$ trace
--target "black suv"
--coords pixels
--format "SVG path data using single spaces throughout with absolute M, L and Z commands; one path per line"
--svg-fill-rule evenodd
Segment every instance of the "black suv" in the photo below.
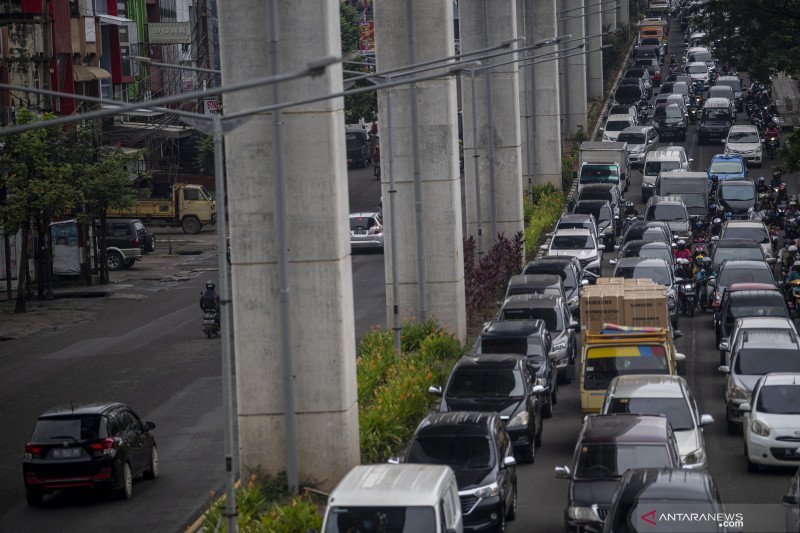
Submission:
M 514 520 L 516 516 L 517 496 L 517 477 L 511 440 L 498 415 L 490 412 L 450 412 L 429 414 L 418 426 L 411 440 L 404 459 L 404 463 L 429 464 L 440 464 L 450 466 L 455 472 L 466 531 L 493 528 L 504 532 L 506 520 Z
M 455 364 L 444 390 L 440 387 L 433 386 L 428 389 L 430 393 L 442 396 L 439 407 L 439 412 L 462 411 L 488 411 L 498 413 L 503 421 L 520 461 L 526 463 L 533 463 L 535 459 L 535 448 L 542 444 L 542 403 L 539 396 L 547 391 L 544 387 L 536 384 L 536 378 L 525 356 L 513 354 L 476 354 L 463 357 Z
M 557 371 L 554 361 L 549 355 L 553 345 L 550 333 L 544 320 L 540 319 L 516 319 L 495 321 L 486 323 L 476 342 L 475 349 L 476 354 L 487 353 L 510 353 L 524 355 L 528 358 L 528 362 L 535 374 L 537 384 L 541 385 L 547 389 L 548 394 L 544 395 L 542 409 L 544 418 L 552 418 L 553 408 L 557 401 Z
M 665 139 L 670 138 L 685 141 L 688 127 L 688 117 L 682 108 L 676 104 L 667 104 L 661 103 L 656 105 L 653 112 L 652 123 L 658 133 L 660 139 Z
M 130 267 L 144 255 L 155 251 L 156 239 L 154 234 L 147 231 L 140 219 L 106 219 L 106 262 L 109 270 L 117 270 Z
M 537 259 L 528 263 L 523 272 L 524 275 L 538 274 L 555 274 L 561 277 L 564 287 L 565 295 L 571 314 L 576 318 L 579 314 L 579 290 L 582 283 L 582 269 L 578 258 L 569 256 L 552 256 Z
M 29 442 L 25 446 L 25 455 L 23 461 L 23 473 L 28 505 L 40 505 L 44 494 L 63 489 L 84 487 L 113 490 L 118 498 L 127 499 L 132 496 L 132 479 L 139 474 L 150 480 L 158 476 L 158 455 L 155 441 L 150 432 L 156 425 L 152 422 L 142 422 L 133 410 L 121 403 L 110 402 L 55 408 L 44 412 L 38 419 Z
M 357 128 L 355 129 L 347 129 L 346 132 L 347 167 L 356 165 L 360 168 L 365 168 L 372 159 L 373 155 L 373 148 L 366 131 Z

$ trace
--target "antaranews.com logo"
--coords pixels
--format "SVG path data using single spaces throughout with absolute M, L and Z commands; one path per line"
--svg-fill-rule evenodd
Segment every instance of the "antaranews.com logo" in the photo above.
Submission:
M 670 525 L 678 524 L 682 524 L 681 531 L 687 531 L 685 524 L 697 523 L 700 529 L 706 530 L 708 524 L 715 524 L 719 527 L 724 528 L 744 528 L 744 515 L 740 513 L 708 512 L 678 512 L 674 511 L 664 512 L 659 512 L 657 508 L 653 508 L 648 511 L 640 515 L 640 520 L 652 526 L 663 526 L 665 531 L 670 531 Z

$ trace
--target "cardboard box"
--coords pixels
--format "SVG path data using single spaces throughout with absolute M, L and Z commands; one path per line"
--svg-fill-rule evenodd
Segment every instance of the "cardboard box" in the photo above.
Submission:
M 669 328 L 669 316 L 667 304 L 666 288 L 648 279 L 599 278 L 596 285 L 585 286 L 581 291 L 580 312 L 582 330 L 597 332 L 601 330 L 604 323 L 611 323 L 625 326 Z M 619 281 L 599 281 L 618 279 Z
M 587 328 L 591 331 L 598 331 L 602 328 L 602 324 L 607 322 L 616 323 L 623 319 L 624 292 L 610 288 L 610 290 L 603 287 L 596 287 L 598 288 L 583 292 L 581 296 L 580 306 L 581 318 L 581 327 Z
M 669 317 L 666 294 L 664 290 L 659 291 L 655 290 L 649 291 L 631 291 L 626 293 L 623 306 L 624 325 L 638 327 L 656 327 L 669 328 Z

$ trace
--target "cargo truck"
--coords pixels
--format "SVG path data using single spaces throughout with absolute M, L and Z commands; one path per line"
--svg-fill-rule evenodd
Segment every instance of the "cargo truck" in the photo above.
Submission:
M 137 189 L 142 195 L 134 201 L 131 207 L 123 209 L 108 209 L 107 216 L 111 218 L 139 218 L 147 225 L 154 225 L 163 224 L 171 226 L 180 226 L 185 234 L 197 234 L 205 224 L 216 224 L 216 207 L 215 202 L 208 191 L 200 185 L 182 184 L 176 184 L 171 187 L 171 191 L 164 197 L 151 197 L 149 189 Z
M 618 185 L 621 191 L 626 192 L 629 186 L 629 166 L 627 154 L 627 143 L 621 142 L 604 142 L 584 141 L 580 147 L 580 169 L 578 173 L 578 192 L 584 184 L 595 183 L 612 183 Z

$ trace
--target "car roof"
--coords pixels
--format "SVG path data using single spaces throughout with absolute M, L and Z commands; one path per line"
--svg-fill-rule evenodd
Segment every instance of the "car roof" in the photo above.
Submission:
M 760 244 L 756 241 L 751 239 L 731 238 L 724 238 L 716 241 L 714 245 L 714 249 L 722 247 L 723 248 L 761 248 Z
M 753 268 L 760 268 L 758 269 L 770 268 L 767 262 L 756 260 L 730 259 L 726 259 L 722 264 L 722 268 L 748 269 Z
M 730 160 L 743 161 L 742 156 L 737 154 L 716 154 L 712 156 L 712 161 L 723 160 Z
M 630 126 L 626 128 L 620 132 L 621 134 L 626 133 L 646 133 L 655 128 L 651 126 L 647 126 L 633 125 L 635 126 Z M 600 185 L 606 185 L 604 184 L 597 184 Z M 582 187 L 588 186 L 587 184 Z
M 554 274 L 529 274 L 527 275 L 521 274 L 512 276 L 509 281 L 508 286 L 548 287 L 561 285 L 561 276 Z
M 48 409 L 41 414 L 38 418 L 44 418 L 70 416 L 95 415 L 100 415 L 112 409 L 119 407 L 124 407 L 124 404 L 117 402 L 97 402 L 74 405 L 61 405 Z
M 532 308 L 541 309 L 549 309 L 563 306 L 563 300 L 560 296 L 551 294 L 526 294 L 522 295 L 514 295 L 506 298 L 501 309 L 528 309 Z
M 613 114 L 608 116 L 607 121 L 617 120 L 626 121 L 634 121 L 633 117 L 629 114 Z
M 699 469 L 671 468 L 648 468 L 646 469 L 631 469 L 625 472 L 619 488 L 621 500 L 626 503 L 650 501 L 657 501 L 666 503 L 684 501 L 700 501 L 705 502 L 716 501 L 712 491 L 713 481 L 707 470 Z
M 679 157 L 681 153 L 685 153 L 684 148 L 679 146 L 668 146 L 666 147 L 661 147 L 648 153 L 648 157 L 654 159 L 658 158 L 661 159 L 673 159 Z
M 756 227 L 761 228 L 765 228 L 764 222 L 759 221 L 737 220 L 728 220 L 722 225 L 725 227 L 733 226 L 750 227 L 754 228 Z M 740 181 L 738 180 L 732 180 L 735 181 Z
M 794 330 L 794 326 L 792 319 L 784 317 L 744 317 L 739 319 L 741 329 L 781 329 Z
M 528 319 L 526 320 L 511 320 L 505 321 L 495 320 L 486 324 L 480 334 L 480 339 L 497 338 L 506 338 L 512 336 L 529 336 L 538 334 L 546 328 L 544 321 L 540 319 Z
M 730 297 L 742 298 L 751 297 L 769 296 L 776 293 L 780 295 L 780 293 L 774 285 L 759 283 L 734 283 L 726 289 L 731 292 Z
M 575 207 L 576 208 L 580 206 L 601 207 L 606 204 L 610 204 L 609 200 L 599 199 L 581 199 L 576 202 Z
M 721 187 L 748 187 L 753 188 L 755 185 L 752 181 L 740 179 L 734 179 L 732 180 L 726 180 L 722 181 L 719 185 Z
M 592 190 L 596 189 L 601 190 L 611 190 L 619 187 L 615 184 L 611 183 L 589 183 L 591 184 L 586 184 L 581 187 L 581 190 Z M 642 128 L 641 126 L 635 126 L 627 128 L 622 132 L 629 130 L 629 129 Z
M 631 227 L 631 229 L 638 228 L 660 228 L 665 230 L 669 230 L 669 227 L 667 223 L 663 221 L 653 221 L 637 220 Z
M 763 377 L 762 385 L 800 385 L 800 373 L 790 373 L 772 373 L 768 374 Z
M 655 241 L 649 240 L 635 239 L 626 242 L 623 248 L 626 249 L 636 248 L 640 249 L 645 248 L 660 248 L 667 249 L 671 250 L 671 246 L 667 243 L 663 241 Z
M 702 66 L 708 68 L 705 62 L 700 62 L 694 61 L 696 62 L 689 62 L 688 61 L 687 66 Z
M 730 101 L 728 98 L 718 97 L 711 97 L 706 100 L 703 106 L 704 108 L 709 107 L 727 107 L 730 105 Z
M 732 125 L 729 131 L 733 132 L 734 131 L 745 131 L 754 132 L 758 133 L 759 132 L 758 128 L 754 125 L 745 124 L 741 124 L 737 125 Z
M 483 353 L 481 354 L 472 354 L 461 357 L 456 363 L 453 369 L 466 368 L 480 368 L 484 367 L 503 368 L 516 368 L 522 362 L 526 361 L 526 356 L 518 354 L 512 354 L 508 353 L 502 354 Z M 510 322 L 525 322 L 523 321 L 507 321 Z
M 440 413 L 431 413 L 422 420 L 416 429 L 415 436 L 432 435 L 486 435 L 492 433 L 493 426 L 498 417 L 497 413 L 491 412 L 469 411 L 451 411 Z
M 573 222 L 571 223 L 580 222 L 586 223 L 588 222 L 592 222 L 593 216 L 591 213 L 569 213 L 564 215 L 559 219 L 559 223 L 562 222 Z
M 358 218 L 373 217 L 377 217 L 379 213 L 375 212 L 359 212 L 357 213 L 353 213 L 349 214 L 350 218 Z
M 555 232 L 554 236 L 589 236 L 594 235 L 588 229 L 580 228 L 570 228 L 566 229 L 559 229 Z
M 654 267 L 659 267 L 670 268 L 665 259 L 661 258 L 626 257 L 624 258 L 619 258 L 616 267 L 629 267 L 643 265 L 641 266 Z
M 579 264 L 578 258 L 571 256 L 548 256 L 546 257 L 542 257 L 530 262 L 526 265 L 526 269 L 530 266 L 545 265 L 549 266 L 550 265 L 564 267 Z
M 654 204 L 676 205 L 685 206 L 685 204 L 682 200 L 678 200 L 675 196 L 652 196 L 648 201 L 649 203 Z
M 615 377 L 612 381 L 609 387 L 609 394 L 613 394 L 615 397 L 630 398 L 680 398 L 684 397 L 684 390 L 688 388 L 685 379 L 679 376 L 663 375 L 625 375 Z
M 382 506 L 386 504 L 388 496 L 396 505 L 415 506 L 437 506 L 444 492 L 455 479 L 454 473 L 448 465 L 408 464 L 389 464 L 357 465 L 349 471 L 332 492 L 328 500 L 329 506 Z
M 591 444 L 605 444 L 650 443 L 659 444 L 667 441 L 669 423 L 666 417 L 653 415 L 616 414 L 604 415 L 590 414 L 584 421 L 584 429 L 580 445 Z
M 787 350 L 797 352 L 800 356 L 800 350 L 798 346 L 798 341 L 793 331 L 786 329 L 781 330 L 747 330 L 743 333 L 741 343 L 741 348 L 746 349 L 758 347 L 764 347 L 776 350 Z

